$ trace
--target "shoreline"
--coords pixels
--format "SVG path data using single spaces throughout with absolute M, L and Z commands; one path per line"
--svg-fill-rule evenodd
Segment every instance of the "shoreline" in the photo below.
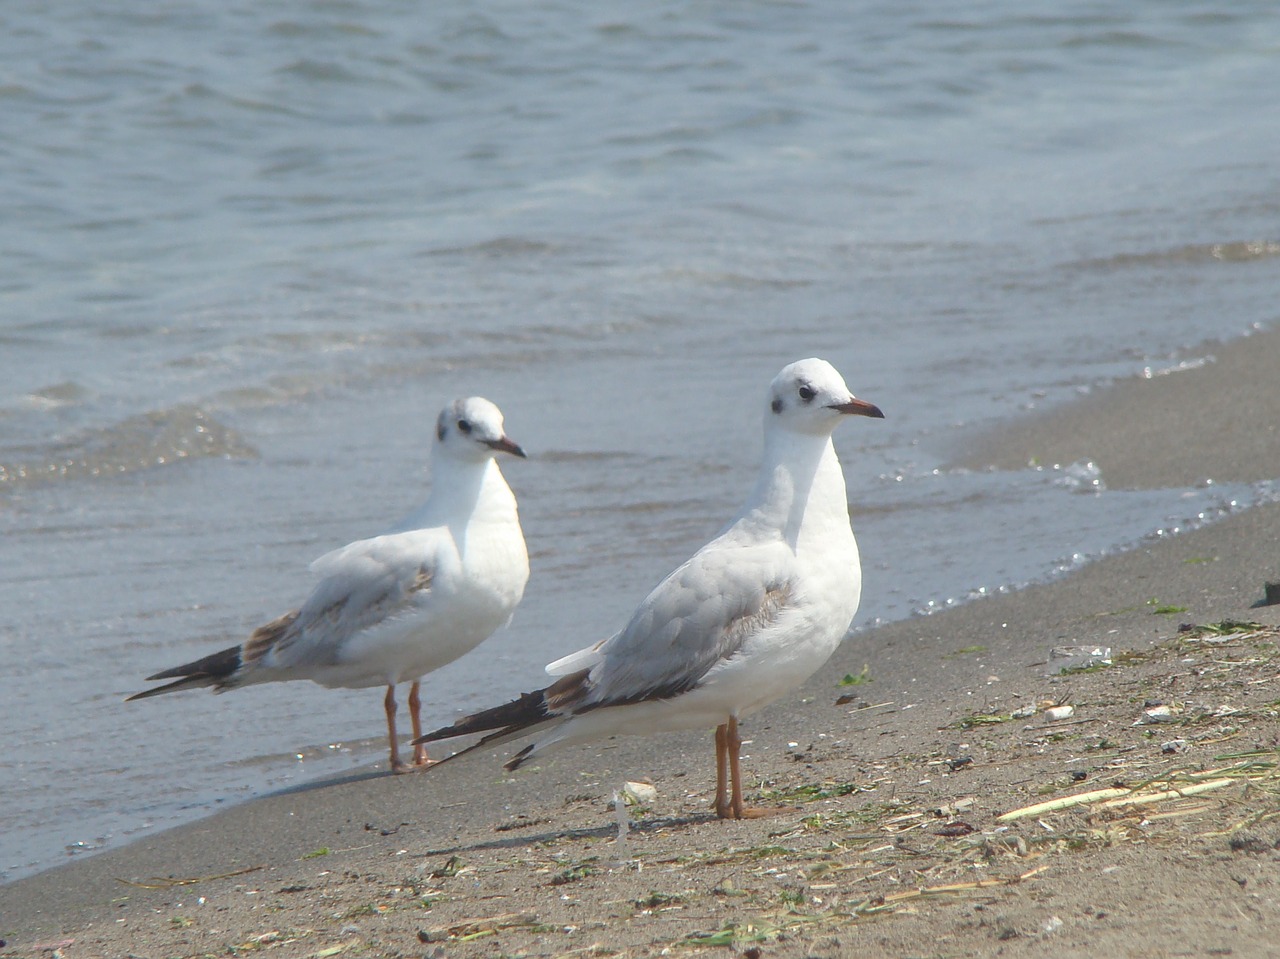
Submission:
M 747 721 L 746 773 L 787 797 L 796 810 L 769 819 L 720 824 L 706 810 L 715 779 L 710 735 L 691 734 L 624 739 L 566 751 L 537 767 L 506 775 L 499 752 L 480 753 L 440 771 L 400 777 L 362 772 L 251 800 L 204 819 L 0 886 L 0 936 L 9 942 L 2 955 L 36 955 L 67 939 L 61 954 L 218 954 L 254 939 L 284 955 L 332 955 L 324 950 L 421 955 L 439 941 L 450 956 L 513 951 L 552 955 L 592 946 L 638 955 L 660 952 L 667 934 L 722 930 L 740 914 L 773 916 L 759 941 L 738 924 L 724 942 L 763 941 L 770 955 L 802 955 L 833 938 L 869 954 L 907 955 L 914 937 L 952 938 L 945 954 L 994 955 L 1011 928 L 1032 954 L 1073 955 L 1072 948 L 1167 955 L 1182 947 L 1215 949 L 1214 925 L 1234 916 L 1244 885 L 1221 880 L 1233 869 L 1253 883 L 1247 905 L 1269 921 L 1280 917 L 1273 883 L 1246 866 L 1266 866 L 1273 852 L 1242 860 L 1221 843 L 1211 846 L 1214 867 L 1197 866 L 1197 836 L 1163 836 L 1162 842 L 1118 841 L 1073 858 L 1068 852 L 988 857 L 980 870 L 949 846 L 928 856 L 965 862 L 916 886 L 964 885 L 977 875 L 1002 881 L 979 895 L 986 917 L 963 889 L 953 901 L 928 897 L 870 922 L 867 914 L 836 920 L 834 903 L 911 889 L 911 858 L 886 821 L 946 808 L 990 849 L 1003 839 L 997 815 L 1033 799 L 1043 762 L 1084 770 L 1083 788 L 1115 777 L 1090 756 L 1142 755 L 1144 763 L 1212 766 L 1221 749 L 1186 734 L 1183 752 L 1160 752 L 1167 730 L 1133 727 L 1143 708 L 1130 693 L 1107 703 L 1122 666 L 1065 679 L 1047 675 L 1046 661 L 1054 645 L 1104 645 L 1139 658 L 1178 640 L 1179 624 L 1250 620 L 1280 627 L 1280 607 L 1256 607 L 1267 581 L 1280 580 L 1280 504 L 1267 502 L 1186 533 L 1092 562 L 1060 579 L 854 634 L 804 688 Z M 1280 362 L 1280 331 L 1265 331 L 1215 349 L 1214 363 L 1150 380 L 1126 381 L 979 439 L 961 466 L 1093 459 L 1110 487 L 1271 480 L 1280 472 L 1280 397 L 1259 374 Z M 1066 692 L 1086 729 L 1062 726 L 1063 739 L 1028 748 L 1022 722 L 963 725 L 975 716 L 1005 716 Z M 1231 736 L 1272 752 L 1280 732 L 1263 708 L 1274 673 L 1255 649 L 1253 685 L 1236 691 L 1253 724 Z M 1093 862 L 1113 893 L 1147 902 L 1120 923 L 1076 920 L 1091 889 L 1080 881 Z M 617 819 L 606 803 L 621 780 L 651 779 L 659 793 L 618 853 Z M 1198 681 L 1157 656 L 1144 682 L 1182 709 Z M 879 881 L 851 842 L 870 831 L 889 844 Z M 633 905 L 685 868 L 696 891 L 664 892 L 646 908 Z M 829 883 L 806 871 L 833 840 L 849 854 L 828 856 Z M 1090 723 L 1102 723 L 1124 754 L 1089 746 Z M 807 825 L 817 810 L 851 828 L 833 838 Z M 1267 942 L 1262 919 L 1238 941 Z M 785 903 L 812 923 L 785 924 Z M 753 859 L 738 850 L 789 849 Z M 870 683 L 840 686 L 865 668 Z M 930 832 L 905 846 L 938 845 Z M 1047 866 L 1022 886 L 1014 877 Z M 1158 890 L 1143 869 L 1162 870 Z M 1019 835 L 1034 853 L 1034 830 Z
M 1031 463 L 1069 463 L 1086 460 L 1098 463 L 1108 489 L 1190 488 L 1206 481 L 1248 483 L 1280 479 L 1280 402 L 1268 386 L 1280 359 L 1280 330 L 1270 328 L 1227 341 L 1210 341 L 1184 353 L 1184 361 L 1206 361 L 1191 368 L 1123 379 L 1091 392 L 1064 406 L 1034 412 L 974 438 L 950 465 L 974 469 L 1018 470 Z

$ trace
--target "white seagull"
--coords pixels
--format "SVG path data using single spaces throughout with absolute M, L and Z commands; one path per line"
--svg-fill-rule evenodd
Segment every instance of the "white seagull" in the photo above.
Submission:
M 742 818 L 769 813 L 744 806 L 739 765 L 738 720 L 797 687 L 824 664 L 845 636 L 860 602 L 861 582 L 859 554 L 850 524 L 844 479 L 830 436 L 846 414 L 883 417 L 877 406 L 854 397 L 837 371 L 824 360 L 811 358 L 787 365 L 772 382 L 764 412 L 764 458 L 757 482 L 742 509 L 723 532 L 667 577 L 642 602 L 625 627 L 610 638 L 550 664 L 547 669 L 558 681 L 506 704 L 471 715 L 417 740 L 425 743 L 469 733 L 495 730 L 459 754 L 537 732 L 543 733 L 504 765 L 511 770 L 548 749 L 618 735 L 714 726 L 717 757 L 716 813 L 722 818 Z
M 438 418 L 432 453 L 432 490 L 426 502 L 389 533 L 355 542 L 320 557 L 310 567 L 321 579 L 302 606 L 258 628 L 246 642 L 190 663 L 151 675 L 148 680 L 176 680 L 128 697 L 133 700 L 189 688 L 211 686 L 218 692 L 254 683 L 307 679 L 327 687 L 362 688 L 386 684 L 385 707 L 392 771 L 403 772 L 430 764 L 424 745 L 415 744 L 413 766 L 402 762 L 397 747 L 395 685 L 412 681 L 408 702 L 414 737 L 420 736 L 420 677 L 464 655 L 509 621 L 529 579 L 528 557 L 514 497 L 494 458 L 499 451 L 525 457 L 523 449 L 505 435 L 502 411 L 486 399 L 471 396 L 446 406 Z

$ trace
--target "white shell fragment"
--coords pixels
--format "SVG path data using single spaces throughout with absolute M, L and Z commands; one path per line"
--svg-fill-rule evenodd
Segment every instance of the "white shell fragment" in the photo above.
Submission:
M 1059 705 L 1044 710 L 1043 715 L 1046 720 L 1051 722 L 1064 720 L 1074 716 L 1074 707 L 1070 705 Z
M 1144 710 L 1143 714 L 1138 723 L 1153 723 L 1172 722 L 1179 718 L 1177 712 L 1171 707 L 1167 705 L 1160 705 Z
M 626 805 L 646 805 L 655 801 L 657 797 L 657 788 L 652 784 L 647 782 L 629 781 L 623 784 L 622 795 Z
M 1060 673 L 1066 670 L 1085 668 L 1098 665 L 1109 665 L 1112 661 L 1112 650 L 1110 646 L 1096 645 L 1055 646 L 1050 650 L 1049 663 L 1049 675 Z
M 952 802 L 933 809 L 933 815 L 944 818 L 953 818 L 958 815 L 972 810 L 976 802 L 976 797 L 971 796 L 957 799 Z

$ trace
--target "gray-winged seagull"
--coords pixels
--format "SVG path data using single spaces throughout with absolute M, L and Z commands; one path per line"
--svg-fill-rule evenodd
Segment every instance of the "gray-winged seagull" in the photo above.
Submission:
M 529 579 L 528 559 L 514 496 L 495 461 L 496 453 L 525 454 L 504 432 L 503 417 L 497 405 L 473 396 L 450 404 L 439 415 L 432 451 L 432 487 L 428 500 L 390 533 L 354 542 L 320 557 L 310 567 L 321 579 L 302 606 L 257 629 L 246 642 L 190 663 L 151 675 L 148 680 L 176 680 L 128 697 L 133 700 L 195 687 L 211 686 L 218 692 L 254 683 L 306 679 L 328 687 L 362 688 L 386 684 L 385 708 L 392 771 L 403 772 L 430 764 L 424 745 L 415 744 L 413 767 L 400 761 L 396 728 L 395 684 L 412 682 L 408 702 L 414 737 L 420 737 L 420 677 L 464 655 L 509 621 Z
M 740 511 L 724 531 L 663 580 L 642 602 L 625 627 L 610 638 L 550 664 L 547 672 L 559 677 L 553 684 L 506 704 L 471 715 L 418 739 L 424 743 L 476 732 L 490 733 L 460 754 L 534 733 L 541 734 L 505 764 L 511 770 L 549 749 L 615 735 L 714 726 L 717 757 L 716 813 L 723 819 L 765 814 L 744 806 L 739 765 L 738 720 L 799 686 L 825 663 L 846 634 L 860 602 L 861 585 L 859 553 L 850 525 L 845 482 L 830 436 L 847 414 L 883 417 L 877 406 L 854 397 L 837 371 L 826 360 L 806 359 L 787 365 L 771 383 L 764 411 L 764 458 L 756 484 Z

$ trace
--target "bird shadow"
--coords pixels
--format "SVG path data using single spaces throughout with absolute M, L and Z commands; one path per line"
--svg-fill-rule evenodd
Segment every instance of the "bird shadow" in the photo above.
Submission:
M 278 797 L 304 794 L 309 792 L 390 777 L 394 775 L 389 770 L 368 769 L 364 770 L 323 777 L 302 783 L 292 784 L 264 793 L 264 797 Z
M 435 848 L 421 852 L 422 857 L 457 855 L 466 852 L 476 852 L 488 850 L 506 850 L 540 845 L 554 840 L 605 839 L 618 835 L 618 824 L 612 822 L 598 826 L 537 832 Z M 645 834 L 663 829 L 687 827 L 718 821 L 713 812 L 677 816 L 648 818 L 638 821 L 629 821 L 628 834 Z

